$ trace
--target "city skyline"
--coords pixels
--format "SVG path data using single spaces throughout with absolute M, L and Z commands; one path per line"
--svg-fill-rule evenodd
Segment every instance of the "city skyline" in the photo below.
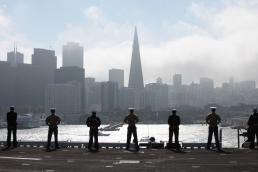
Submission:
M 203 78 L 206 79 L 212 80 L 214 84 L 214 88 L 222 88 L 224 83 L 231 82 L 239 83 L 244 82 L 255 82 L 255 87 L 258 88 L 256 85 L 256 80 L 252 79 L 249 79 L 237 80 L 232 76 L 225 80 L 221 81 L 221 83 L 216 85 L 215 82 L 216 79 L 209 77 L 210 76 L 205 77 L 199 76 L 195 76 L 199 79 L 195 80 L 191 80 L 188 82 L 184 82 L 184 78 L 185 76 L 180 73 L 171 73 L 171 77 L 169 82 L 165 81 L 165 83 L 162 77 L 153 78 L 153 81 L 149 82 L 145 82 L 143 79 L 144 86 L 143 84 L 144 88 L 146 84 L 160 82 L 159 79 L 163 83 L 170 85 L 174 85 L 172 84 L 175 83 L 174 77 L 177 76 L 177 78 L 180 74 L 180 84 L 183 85 L 200 84 L 200 83 Z M 1 59 L 0 62 L 8 62 L 13 66 L 18 66 L 16 65 L 20 63 L 22 64 L 28 64 L 28 63 L 25 63 L 24 63 L 23 58 L 18 60 L 22 60 L 19 62 L 14 62 L 17 61 L 13 59 L 13 56 L 17 54 L 19 58 L 24 56 L 23 52 L 18 51 L 16 46 L 14 46 L 14 50 L 12 51 L 7 52 L 7 57 L 12 57 L 3 61 Z M 110 71 L 114 70 L 118 70 L 118 71 L 123 73 L 123 77 L 126 78 L 124 75 L 124 69 L 116 68 L 112 68 L 105 72 L 109 75 L 108 76 L 107 79 L 101 81 L 96 78 L 92 76 L 86 76 L 85 74 L 85 79 L 88 78 L 93 78 L 98 82 L 112 81 L 121 84 L 122 81 L 110 80 Z M 41 52 L 39 51 L 46 52 L 50 52 L 55 54 L 55 50 L 50 49 L 38 48 L 33 48 L 34 51 Z M 139 51 L 139 45 L 138 41 L 137 28 L 135 27 L 134 37 L 133 42 L 136 42 L 138 49 L 137 51 Z M 69 66 L 64 65 L 66 66 L 60 65 L 62 66 L 57 66 L 56 62 L 52 65 L 57 67 L 57 69 L 61 69 L 63 67 L 78 67 L 83 69 L 85 69 L 80 66 L 73 65 Z M 123 79 L 123 85 L 126 87 L 129 83 L 129 78 L 131 77 L 128 77 L 128 81 Z M 67 44 L 71 43 L 77 45 L 79 45 L 79 43 L 71 42 L 67 42 Z M 134 43 L 133 45 L 132 52 L 134 52 Z M 33 59 L 33 53 L 31 56 L 32 56 Z M 83 47 L 79 47 L 82 48 L 83 50 Z M 33 63 L 29 63 L 29 64 L 31 64 Z M 136 52 L 139 53 L 141 52 Z M 132 57 L 131 60 L 133 59 Z M 121 78 L 121 73 L 120 76 Z
M 93 77 L 100 81 L 107 80 L 108 76 L 107 71 L 112 68 L 121 68 L 125 70 L 125 81 L 128 81 L 133 29 L 137 24 L 141 46 L 141 51 L 144 75 L 144 81 L 153 83 L 157 77 L 162 77 L 165 82 L 171 82 L 171 74 L 176 73 L 182 73 L 185 77 L 184 82 L 198 81 L 198 77 L 209 77 L 215 79 L 215 85 L 219 85 L 233 75 L 238 80 L 257 80 L 258 76 L 255 69 L 258 64 L 257 57 L 258 51 L 257 46 L 258 32 L 258 25 L 256 21 L 258 14 L 257 0 L 221 0 L 214 2 L 205 0 L 201 1 L 192 0 L 188 1 L 164 1 L 160 3 L 153 1 L 149 1 L 145 9 L 140 8 L 147 1 L 139 2 L 127 1 L 123 3 L 113 0 L 108 3 L 103 1 L 87 2 L 79 0 L 75 2 L 45 1 L 39 4 L 29 0 L 25 1 L 13 0 L 9 1 L 4 0 L 0 2 L 0 60 L 6 60 L 6 53 L 13 49 L 13 43 L 17 42 L 18 50 L 24 53 L 24 61 L 27 63 L 31 61 L 31 55 L 34 47 L 56 50 L 58 68 L 62 63 L 62 46 L 71 41 L 80 43 L 84 48 L 84 65 L 86 69 L 86 76 Z

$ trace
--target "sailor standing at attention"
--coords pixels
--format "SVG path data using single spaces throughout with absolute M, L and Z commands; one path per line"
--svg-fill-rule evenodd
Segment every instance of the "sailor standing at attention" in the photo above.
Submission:
M 58 149 L 59 148 L 58 143 L 58 125 L 59 125 L 61 121 L 60 117 L 55 114 L 55 109 L 53 108 L 49 111 L 51 111 L 51 115 L 46 118 L 46 124 L 49 126 L 48 135 L 47 147 L 47 151 L 50 151 L 50 147 L 52 135 L 54 132 L 55 144 L 55 149 Z
M 135 147 L 136 151 L 139 151 L 138 140 L 137 136 L 136 123 L 140 122 L 138 117 L 134 112 L 135 108 L 129 108 L 129 115 L 126 116 L 124 120 L 125 123 L 128 124 L 127 138 L 126 149 L 129 150 L 131 138 L 132 134 L 134 138 Z
M 212 138 L 213 132 L 214 134 L 215 139 L 216 143 L 216 146 L 218 150 L 221 150 L 220 147 L 218 136 L 218 125 L 221 121 L 221 120 L 220 116 L 216 113 L 216 107 L 211 107 L 210 110 L 211 108 L 211 112 L 206 118 L 206 123 L 209 124 L 209 128 L 208 141 L 206 149 L 210 149 Z

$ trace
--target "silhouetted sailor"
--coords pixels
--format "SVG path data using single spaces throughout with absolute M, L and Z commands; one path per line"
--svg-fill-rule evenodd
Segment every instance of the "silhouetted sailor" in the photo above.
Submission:
M 216 107 L 211 107 L 211 114 L 209 114 L 206 118 L 206 123 L 209 124 L 209 131 L 207 147 L 205 148 L 210 149 L 212 138 L 213 133 L 214 133 L 216 144 L 217 149 L 220 150 L 220 146 L 218 136 L 218 125 L 221 121 L 220 115 L 216 114 Z
M 91 116 L 87 118 L 86 124 L 89 128 L 90 126 L 89 136 L 89 140 L 88 149 L 91 150 L 92 150 L 93 136 L 94 138 L 94 145 L 96 150 L 100 149 L 99 148 L 98 141 L 98 128 L 101 124 L 101 122 L 100 118 L 96 116 L 96 112 L 94 111 L 93 111 Z
M 11 145 L 11 133 L 13 133 L 13 147 L 17 147 L 17 135 L 16 137 L 17 129 L 17 114 L 14 110 L 14 107 L 12 106 L 11 105 L 10 110 L 7 114 L 7 131 L 8 129 L 7 138 L 7 147 L 9 148 Z
M 254 110 L 253 108 L 253 113 L 249 118 L 248 123 L 250 135 L 250 149 L 254 149 L 254 145 L 255 137 L 256 135 L 257 145 L 258 148 L 258 115 L 256 107 Z
M 55 116 L 55 109 L 51 109 L 51 115 L 46 118 L 46 123 L 49 127 L 48 134 L 47 151 L 50 151 L 50 147 L 52 135 L 54 132 L 55 142 L 55 149 L 58 149 L 59 148 L 58 143 L 58 125 L 59 125 L 61 121 L 60 116 L 59 118 L 56 114 Z
M 126 116 L 124 120 L 125 123 L 128 124 L 127 139 L 126 149 L 128 150 L 130 146 L 130 144 L 132 133 L 134 138 L 135 147 L 137 151 L 139 150 L 137 134 L 136 128 L 135 124 L 138 123 L 139 119 L 138 116 L 134 114 L 134 108 L 129 108 L 129 115 Z
M 168 119 L 169 129 L 169 143 L 172 144 L 173 133 L 175 136 L 175 142 L 178 147 L 179 144 L 178 138 L 179 134 L 179 126 L 181 122 L 180 117 L 177 115 L 176 114 L 177 110 L 176 112 L 176 109 L 173 109 L 172 111 L 172 115 L 170 115 Z

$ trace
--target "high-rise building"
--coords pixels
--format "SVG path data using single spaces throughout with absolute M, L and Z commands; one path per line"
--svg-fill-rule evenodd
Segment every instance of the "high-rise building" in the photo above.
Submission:
M 152 83 L 146 84 L 145 91 L 145 107 L 149 107 L 154 111 L 163 110 L 168 108 L 168 85 L 161 82 L 156 82 L 158 83 Z
M 55 74 L 55 83 L 59 84 L 63 84 L 68 83 L 74 81 L 78 82 L 81 85 L 80 90 L 81 88 L 80 92 L 82 93 L 81 96 L 81 112 L 84 112 L 85 108 L 84 109 L 85 103 L 85 90 L 84 86 L 85 82 L 85 72 L 83 68 L 77 67 L 61 67 L 60 69 L 56 69 Z
M 212 91 L 214 88 L 214 81 L 212 79 L 203 77 L 201 78 L 200 79 L 200 85 L 201 89 L 206 89 L 204 90 Z
M 73 81 L 77 81 L 81 83 L 84 83 L 85 73 L 84 69 L 77 67 L 61 67 L 55 71 L 55 82 L 58 83 L 65 83 Z
M 95 78 L 85 78 L 85 111 L 87 112 L 91 112 L 93 110 L 100 111 L 101 109 L 101 82 L 97 82 L 96 83 Z
M 83 68 L 84 60 L 84 52 L 83 47 L 79 45 L 79 43 L 68 42 L 67 44 L 63 46 L 63 53 L 62 51 L 63 59 L 63 67 L 67 67 L 71 66 L 74 67 L 78 67 Z
M 17 66 L 17 64 L 21 64 L 24 63 L 24 54 L 21 53 L 17 51 L 17 48 L 14 48 L 14 51 L 8 52 L 7 55 L 7 60 L 11 65 L 12 66 Z
M 201 78 L 200 79 L 200 88 L 199 92 L 200 96 L 200 100 L 201 104 L 205 105 L 206 104 L 214 103 L 215 102 L 214 97 L 214 81 L 212 79 L 203 77 Z
M 0 61 L 0 106 L 5 106 L 16 105 L 16 71 L 15 67 L 12 67 L 11 64 L 5 61 Z
M 119 87 L 120 88 L 124 87 L 124 70 L 120 69 L 113 69 L 109 70 L 109 81 L 116 82 L 118 83 Z
M 16 89 L 17 87 L 16 93 L 17 105 L 24 107 L 37 107 L 43 110 L 44 108 L 44 103 L 45 89 L 47 85 L 48 84 L 52 83 L 51 81 L 47 82 L 46 78 L 44 77 L 46 76 L 44 72 L 41 68 L 34 66 L 30 64 L 19 64 L 16 68 L 17 73 L 16 74 Z
M 63 84 L 48 84 L 47 89 L 46 87 L 45 104 L 45 112 L 49 112 L 49 109 L 55 107 L 58 113 L 71 115 L 72 114 L 79 114 L 81 111 L 81 84 L 75 81 L 72 82 Z
M 57 66 L 57 57 L 55 55 L 55 51 L 53 50 L 42 49 L 38 48 L 34 48 L 34 53 L 32 55 L 32 65 L 46 69 L 53 70 L 55 70 Z
M 133 88 L 124 87 L 119 89 L 119 108 L 122 110 L 126 110 L 130 107 L 136 107 L 135 104 L 136 92 L 134 88 Z
M 129 83 L 128 87 L 131 88 L 143 89 L 144 87 L 143 76 L 141 63 L 140 52 L 138 40 L 137 30 L 135 26 L 134 36 L 133 45 L 132 53 L 131 64 L 130 70 Z
M 117 109 L 118 109 L 118 83 L 109 81 L 107 82 L 102 82 L 101 85 L 101 106 L 102 112 L 112 112 Z
M 173 77 L 173 84 L 174 88 L 180 88 L 182 85 L 182 75 L 180 74 L 175 74 Z
M 256 89 L 256 82 L 253 80 L 245 80 L 247 81 L 243 81 L 239 82 L 236 86 L 236 90 L 237 89 L 240 91 L 247 91 Z
M 32 55 L 32 64 L 30 65 L 21 65 L 18 70 L 21 70 L 21 74 L 20 81 L 19 81 L 23 87 L 25 91 L 20 91 L 21 95 L 26 93 L 26 85 L 30 83 L 32 88 L 35 89 L 36 95 L 34 96 L 37 101 L 40 105 L 40 106 L 44 108 L 45 98 L 44 99 L 45 95 L 46 88 L 48 84 L 54 83 L 55 70 L 57 66 L 57 58 L 54 50 L 43 49 L 39 48 L 34 48 L 34 51 Z M 29 77 L 34 78 L 30 80 L 29 79 Z M 28 78 L 28 79 L 24 79 L 24 78 Z M 24 98 L 19 97 L 22 99 Z

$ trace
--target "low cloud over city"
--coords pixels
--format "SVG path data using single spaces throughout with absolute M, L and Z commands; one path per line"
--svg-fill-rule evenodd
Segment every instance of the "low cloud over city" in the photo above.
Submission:
M 78 42 L 84 47 L 84 64 L 86 76 L 94 77 L 99 81 L 108 80 L 108 68 L 120 68 L 125 69 L 125 81 L 128 82 L 134 26 L 137 26 L 140 46 L 144 81 L 146 83 L 155 81 L 157 77 L 162 77 L 164 82 L 171 83 L 173 73 L 183 73 L 183 83 L 189 83 L 193 81 L 198 82 L 200 77 L 214 78 L 216 86 L 227 80 L 232 76 L 237 80 L 257 80 L 258 76 L 256 71 L 258 51 L 257 45 L 258 35 L 258 1 L 254 0 L 220 1 L 215 2 L 194 0 L 189 2 L 170 2 L 164 1 L 164 4 L 151 1 L 143 11 L 137 3 L 124 4 L 117 3 L 112 10 L 107 3 L 83 4 L 79 10 L 73 10 L 69 3 L 54 2 L 54 5 L 58 5 L 63 8 L 50 8 L 47 16 L 41 15 L 29 16 L 27 11 L 34 12 L 44 9 L 47 2 L 42 2 L 42 6 L 29 1 L 24 2 L 16 1 L 12 6 L 6 1 L 1 1 L 0 12 L 0 59 L 5 60 L 7 51 L 12 50 L 15 41 L 18 45 L 18 49 L 25 54 L 25 62 L 30 63 L 33 47 L 39 47 L 56 50 L 58 65 L 62 65 L 61 58 L 62 45 L 69 41 Z M 57 18 L 60 14 L 64 14 L 64 19 Z M 181 12 L 176 11 L 177 5 Z M 44 29 L 39 27 L 45 25 Z M 71 17 L 65 13 L 70 13 Z M 128 5 L 126 9 L 124 5 Z M 162 10 L 164 7 L 164 15 Z

